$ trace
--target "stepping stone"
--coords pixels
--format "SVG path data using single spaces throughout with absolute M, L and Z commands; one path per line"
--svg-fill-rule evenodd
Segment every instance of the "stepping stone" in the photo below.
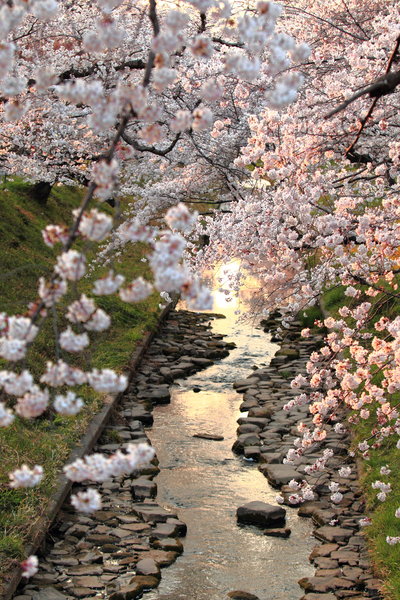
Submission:
M 30 591 L 29 594 L 32 598 L 32 600 L 67 600 L 68 596 L 60 592 L 54 587 L 45 587 L 38 591 Z
M 242 506 L 237 509 L 237 520 L 241 523 L 259 526 L 262 527 L 273 527 L 281 525 L 285 523 L 286 510 L 280 506 L 276 506 L 259 501 L 253 501 Z
M 131 486 L 131 491 L 132 495 L 135 500 L 142 500 L 146 498 L 154 498 L 157 494 L 157 485 L 155 482 L 147 480 L 145 477 L 134 480 Z
M 227 594 L 227 596 L 233 600 L 258 600 L 260 599 L 256 596 L 250 593 L 243 591 L 232 591 Z
M 269 483 L 274 487 L 279 488 L 283 485 L 287 484 L 293 479 L 297 481 L 302 481 L 302 477 L 300 473 L 294 469 L 291 465 L 283 464 L 267 464 L 259 467 L 259 469 L 267 478 Z
M 145 558 L 138 561 L 136 565 L 136 575 L 150 576 L 159 579 L 161 578 L 160 567 L 154 559 L 150 558 Z
M 224 440 L 224 436 L 216 434 L 202 433 L 197 433 L 192 436 L 192 437 L 197 438 L 206 439 L 204 440 L 220 441 Z
M 183 546 L 181 542 L 177 539 L 173 538 L 164 538 L 162 539 L 155 539 L 152 543 L 153 548 L 162 550 L 166 551 L 170 551 L 178 553 L 183 553 Z
M 132 512 L 136 515 L 140 517 L 146 522 L 153 521 L 158 523 L 161 522 L 165 522 L 169 518 L 177 518 L 177 515 L 166 510 L 160 506 L 155 504 L 137 504 L 132 507 Z
M 289 528 L 274 528 L 270 529 L 268 529 L 264 530 L 263 534 L 269 536 L 273 537 L 288 538 L 291 534 L 291 529 Z
M 347 529 L 341 527 L 329 526 L 324 526 L 314 530 L 313 535 L 318 539 L 328 542 L 346 542 L 353 534 L 353 530 Z

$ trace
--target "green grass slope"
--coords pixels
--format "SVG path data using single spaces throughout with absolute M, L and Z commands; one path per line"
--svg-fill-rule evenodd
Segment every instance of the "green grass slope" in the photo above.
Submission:
M 0 466 L 0 584 L 5 581 L 14 561 L 25 557 L 24 547 L 38 518 L 46 512 L 46 505 L 54 490 L 61 467 L 71 450 L 84 433 L 93 414 L 103 405 L 103 398 L 85 385 L 78 389 L 87 406 L 76 419 L 51 414 L 36 420 L 16 419 L 11 427 L 0 429 L 0 452 L 2 459 Z M 37 298 L 37 281 L 40 276 L 49 276 L 59 248 L 49 248 L 43 243 L 41 230 L 50 223 L 71 224 L 72 210 L 80 205 L 84 190 L 70 187 L 54 187 L 47 204 L 43 205 L 31 198 L 29 185 L 18 179 L 3 181 L 0 187 L 0 310 L 12 314 L 24 314 L 28 304 Z M 91 352 L 80 353 L 78 357 L 63 355 L 64 359 L 77 364 L 84 369 L 109 367 L 121 372 L 126 366 L 138 340 L 156 324 L 159 298 L 155 293 L 149 300 L 133 305 L 124 303 L 117 297 L 96 297 L 96 303 L 112 316 L 112 326 L 109 331 L 91 334 Z M 54 359 L 54 329 L 63 330 L 68 323 L 62 316 L 62 305 L 57 310 L 58 316 L 49 318 L 41 329 L 27 359 L 16 368 L 28 368 L 37 376 L 42 372 L 46 360 Z M 30 465 L 40 464 L 45 467 L 46 476 L 40 485 L 30 490 L 13 490 L 8 487 L 8 473 L 23 463 Z M 141 259 L 146 251 L 143 245 L 127 246 L 113 266 L 129 280 L 140 275 L 148 277 L 148 267 Z M 93 281 L 107 272 L 109 267 L 100 267 L 79 283 L 79 291 L 72 289 L 65 299 L 64 306 L 83 293 L 90 293 Z M 10 363 L 0 360 L 0 369 L 11 369 Z M 112 208 L 103 204 L 102 209 L 112 213 Z

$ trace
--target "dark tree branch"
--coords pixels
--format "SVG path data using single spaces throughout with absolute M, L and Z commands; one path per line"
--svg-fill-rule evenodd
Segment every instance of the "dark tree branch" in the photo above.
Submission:
M 182 133 L 177 134 L 172 142 L 163 150 L 155 148 L 154 146 L 148 146 L 139 144 L 136 140 L 132 138 L 124 131 L 121 136 L 126 143 L 131 146 L 136 150 L 142 152 L 148 152 L 160 156 L 166 156 L 170 152 L 171 152 L 180 138 Z
M 386 73 L 384 76 L 380 77 L 366 87 L 360 90 L 325 116 L 326 120 L 343 110 L 357 99 L 365 95 L 375 99 L 375 103 L 381 97 L 393 93 L 398 85 L 400 84 L 400 71 L 392 73 Z

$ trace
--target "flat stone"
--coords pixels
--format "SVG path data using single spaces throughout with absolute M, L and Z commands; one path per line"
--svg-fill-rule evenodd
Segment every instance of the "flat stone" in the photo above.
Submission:
M 300 579 L 298 583 L 305 591 L 318 592 L 324 593 L 338 589 L 351 589 L 355 585 L 351 581 L 338 577 L 305 577 Z
M 103 573 L 103 569 L 101 566 L 97 565 L 78 565 L 78 566 L 68 569 L 68 575 L 73 575 L 71 576 L 80 575 L 100 575 Z
M 135 500 L 142 500 L 146 498 L 154 498 L 157 494 L 157 484 L 143 477 L 141 477 L 135 480 L 134 480 L 131 486 L 131 491 L 132 495 Z
M 312 593 L 304 595 L 300 600 L 337 600 L 335 595 L 329 592 L 330 593 Z
M 301 481 L 303 476 L 290 465 L 284 464 L 271 464 L 269 463 L 258 468 L 262 471 L 261 472 L 267 477 L 269 483 L 274 487 L 279 488 L 283 485 L 287 484 L 293 479 L 297 481 Z
M 29 593 L 33 600 L 67 600 L 69 596 L 67 596 L 56 589 L 56 588 L 48 586 L 43 588 L 39 591 L 30 591 Z
M 156 549 L 150 549 L 146 554 L 146 556 L 153 558 L 156 562 L 161 568 L 166 567 L 172 564 L 176 560 L 179 555 L 177 552 L 160 550 Z
M 289 528 L 273 528 L 271 529 L 265 529 L 263 533 L 268 536 L 275 537 L 288 538 L 291 534 L 291 529 Z
M 149 576 L 138 575 L 136 576 L 131 579 L 130 584 L 136 584 L 141 586 L 143 591 L 150 589 L 156 588 L 159 584 L 160 580 L 160 578 Z
M 243 454 L 245 458 L 250 460 L 259 461 L 261 452 L 259 446 L 246 446 L 243 451 Z
M 316 546 L 313 549 L 309 556 L 309 561 L 313 561 L 314 558 L 321 557 L 326 557 L 330 555 L 334 552 L 339 548 L 338 544 L 335 544 L 331 543 L 329 544 L 324 544 Z
M 192 437 L 197 438 L 206 439 L 204 440 L 220 441 L 224 440 L 224 436 L 216 434 L 202 433 L 197 433 L 192 436 Z
M 232 591 L 227 594 L 227 596 L 233 600 L 259 600 L 259 598 L 253 594 L 243 591 Z
M 237 520 L 242 523 L 247 524 L 256 525 L 261 527 L 278 526 L 284 523 L 285 521 L 286 510 L 280 506 L 276 506 L 259 501 L 253 501 L 242 506 L 237 509 Z
M 84 599 L 84 600 L 95 594 L 94 590 L 89 588 L 74 586 L 73 591 L 71 592 L 75 597 Z
M 174 518 L 168 518 L 166 523 L 168 524 L 172 524 L 176 527 L 176 531 L 175 535 L 170 537 L 182 537 L 186 536 L 187 532 L 187 527 L 186 523 L 178 519 Z
M 83 576 L 81 577 L 75 577 L 73 581 L 74 581 L 74 584 L 83 587 L 98 589 L 102 588 L 104 585 L 102 581 L 96 576 Z
M 174 537 L 178 535 L 178 527 L 172 523 L 162 523 L 157 525 L 157 526 L 152 532 L 150 538 L 151 540 L 157 538 L 159 539 L 164 538 L 169 538 Z
M 246 388 L 246 389 L 250 388 L 253 384 L 257 384 L 259 381 L 258 377 L 251 377 L 247 379 L 238 380 L 233 383 L 233 388 L 235 389 L 239 389 Z
M 145 558 L 138 561 L 136 565 L 136 574 L 138 575 L 149 576 L 157 578 L 161 578 L 160 570 L 159 566 L 155 560 L 151 558 Z
M 179 553 L 183 553 L 183 546 L 181 542 L 177 539 L 173 538 L 165 538 L 163 539 L 156 539 L 152 542 L 152 546 L 157 549 Z
M 177 519 L 177 515 L 172 513 L 157 505 L 145 504 L 137 504 L 132 507 L 132 512 L 142 518 L 146 522 L 152 521 L 157 522 L 166 522 L 167 518 L 173 517 Z
M 315 537 L 324 541 L 331 542 L 345 542 L 353 535 L 353 531 L 349 529 L 345 529 L 341 527 L 331 526 L 326 525 L 317 529 L 313 532 Z

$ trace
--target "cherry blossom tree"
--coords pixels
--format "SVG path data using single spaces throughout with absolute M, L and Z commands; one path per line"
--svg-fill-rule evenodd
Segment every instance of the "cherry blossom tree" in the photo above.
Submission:
M 305 80 L 297 101 L 279 112 L 272 106 L 249 119 L 252 134 L 234 164 L 238 167 L 252 166 L 252 183 L 244 197 L 232 203 L 230 212 L 208 221 L 204 230 L 212 242 L 196 256 L 199 265 L 240 257 L 242 269 L 232 286 L 240 286 L 240 277 L 250 273 L 263 283 L 264 294 L 259 301 L 265 315 L 277 307 L 283 315 L 283 326 L 297 313 L 315 302 L 326 288 L 342 284 L 349 305 L 341 307 L 338 318 L 328 317 L 321 323 L 328 331 L 324 346 L 312 355 L 307 365 L 308 377 L 298 375 L 291 384 L 300 393 L 286 408 L 308 403 L 313 417 L 313 429 L 300 425 L 297 446 L 287 454 L 286 462 L 296 463 L 307 449 L 324 439 L 328 426 L 339 432 L 346 428 L 341 421 L 345 406 L 353 424 L 372 417 L 374 423 L 370 438 L 358 444 L 358 452 L 366 458 L 391 435 L 400 450 L 399 385 L 399 317 L 387 308 L 398 302 L 399 244 L 399 90 L 400 76 L 398 68 L 400 56 L 399 6 L 397 2 L 380 3 L 334 2 L 317 2 L 291 2 L 286 24 L 287 29 L 313 48 L 310 58 L 300 67 Z M 376 481 L 377 498 L 384 502 L 391 489 L 390 482 Z M 311 473 L 324 469 L 331 455 L 328 451 L 306 471 Z M 296 489 L 291 500 L 296 503 L 308 498 L 309 490 Z M 342 501 L 338 485 L 333 483 L 331 500 L 335 503 Z M 299 17 L 307 16 L 309 27 L 299 27 Z M 400 543 L 400 536 L 388 536 L 388 544 Z M 380 474 L 389 476 L 389 469 Z
M 127 378 L 108 369 L 85 372 L 60 358 L 45 365 L 38 381 L 19 364 L 29 352 L 43 322 L 55 310 L 71 285 L 77 291 L 75 299 L 68 305 L 65 317 L 72 324 L 58 335 L 57 346 L 65 353 L 77 353 L 87 348 L 93 335 L 110 327 L 112 319 L 96 305 L 94 298 L 79 293 L 79 283 L 89 268 L 84 252 L 74 246 L 77 240 L 108 244 L 103 253 L 111 252 L 124 243 L 147 242 L 151 248 L 148 260 L 154 274 L 153 283 L 139 278 L 130 282 L 114 271 L 94 283 L 93 296 L 118 292 L 123 302 L 138 302 L 156 290 L 165 296 L 176 290 L 195 308 L 210 308 L 210 293 L 183 260 L 188 244 L 184 236 L 192 231 L 196 218 L 180 201 L 203 200 L 205 194 L 222 201 L 243 199 L 242 181 L 249 178 L 248 168 L 235 166 L 244 139 L 249 135 L 248 117 L 267 107 L 284 107 L 295 99 L 303 78 L 293 67 L 307 58 L 310 49 L 276 26 L 283 7 L 271 2 L 260 2 L 255 6 L 231 6 L 227 0 L 197 0 L 164 6 L 153 0 L 136 3 L 126 0 L 100 0 L 96 3 L 43 0 L 8 0 L 0 6 L 0 112 L 2 169 L 8 174 L 19 174 L 47 188 L 56 182 L 86 185 L 86 194 L 70 228 L 50 224 L 43 232 L 44 243 L 62 247 L 50 278 L 38 281 L 38 297 L 24 316 L 0 314 L 0 356 L 15 367 L 0 372 L 0 384 L 4 395 L 0 407 L 0 426 L 9 426 L 16 418 L 29 419 L 42 416 L 49 407 L 64 415 L 76 415 L 83 406 L 78 387 L 86 383 L 99 393 L 117 393 L 126 389 Z M 153 449 L 139 444 L 107 457 L 97 453 L 64 467 L 67 477 L 73 481 L 103 481 L 112 475 L 128 473 L 153 457 Z M 9 475 L 12 488 L 37 486 L 44 474 L 44 467 L 21 465 Z M 116 228 L 112 219 L 97 206 L 103 201 L 113 199 L 118 214 L 118 196 L 134 194 L 136 203 Z M 72 497 L 73 506 L 88 513 L 101 507 L 101 497 L 91 488 Z M 166 230 L 149 225 L 150 217 L 166 210 Z M 22 564 L 26 577 L 34 574 L 38 561 L 32 556 Z M 64 394 L 55 393 L 60 386 L 71 388 Z

